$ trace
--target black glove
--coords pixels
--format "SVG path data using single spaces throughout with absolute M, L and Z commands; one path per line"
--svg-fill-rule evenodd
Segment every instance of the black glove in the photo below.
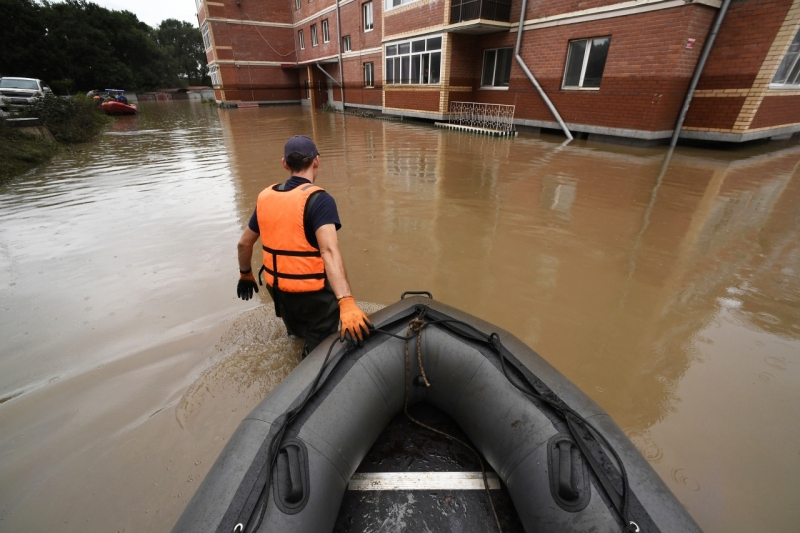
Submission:
M 258 286 L 252 272 L 252 268 L 245 272 L 240 271 L 240 278 L 237 285 L 237 296 L 246 301 L 253 298 L 253 289 L 257 294 L 259 291 Z

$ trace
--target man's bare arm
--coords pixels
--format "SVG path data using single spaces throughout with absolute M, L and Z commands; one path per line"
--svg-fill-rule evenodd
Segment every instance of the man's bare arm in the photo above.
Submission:
M 351 296 L 351 290 L 348 282 L 343 260 L 338 247 L 338 239 L 336 229 L 334 224 L 326 224 L 317 229 L 315 233 L 318 243 L 321 255 L 325 265 L 326 275 L 333 290 L 337 298 L 345 296 Z
M 248 227 L 244 231 L 237 246 L 239 267 L 240 271 L 246 271 L 251 268 L 251 264 L 253 252 L 253 247 L 260 236 Z

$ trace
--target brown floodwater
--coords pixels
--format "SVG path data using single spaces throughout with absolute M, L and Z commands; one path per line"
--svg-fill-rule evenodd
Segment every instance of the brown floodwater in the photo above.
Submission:
M 251 302 L 236 300 L 236 243 L 262 188 L 285 178 L 280 163 L 283 142 L 293 133 L 313 135 L 323 155 L 319 183 L 335 196 L 343 223 L 339 236 L 354 294 L 370 311 L 395 301 L 403 290 L 430 290 L 436 298 L 507 329 L 538 351 L 612 415 L 706 532 L 797 531 L 800 504 L 800 144 L 788 142 L 721 150 L 679 148 L 662 174 L 664 148 L 638 149 L 526 134 L 513 139 L 485 138 L 418 125 L 335 115 L 293 107 L 222 110 L 197 103 L 143 103 L 140 116 L 117 119 L 97 142 L 58 155 L 49 165 L 0 185 L 0 531 L 169 531 L 238 423 L 299 361 L 299 341 L 287 339 L 264 290 Z

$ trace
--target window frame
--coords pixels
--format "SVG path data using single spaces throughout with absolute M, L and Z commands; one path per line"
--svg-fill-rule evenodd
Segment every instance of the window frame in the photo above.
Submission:
M 204 21 L 200 28 L 203 41 L 204 45 L 204 51 L 206 52 L 212 48 L 211 33 L 210 28 L 208 24 L 208 21 Z
M 509 90 L 510 82 L 510 73 L 513 62 L 513 47 L 500 47 L 502 48 L 485 49 L 484 52 L 481 74 L 480 85 L 479 90 L 502 90 L 506 91 Z M 497 52 L 501 50 L 508 50 L 512 53 L 509 63 L 509 85 L 494 85 L 497 73 Z M 495 52 L 494 59 L 494 63 L 492 75 L 492 85 L 483 85 L 483 75 L 486 59 L 487 52 Z
M 415 85 L 436 86 L 442 84 L 442 75 L 444 63 L 444 33 L 420 36 L 414 38 L 384 43 L 383 52 L 383 80 L 384 86 L 407 85 Z M 424 60 L 420 56 L 428 56 L 428 66 L 431 67 L 433 63 L 433 55 L 439 53 L 439 64 L 437 82 L 431 82 L 430 77 L 428 82 L 411 82 L 411 73 L 414 68 L 414 56 L 420 57 L 418 65 L 420 78 L 422 78 Z M 428 41 L 436 38 L 440 40 L 439 49 L 428 49 Z M 413 43 L 425 42 L 425 50 L 413 52 Z M 407 58 L 407 66 L 408 80 L 405 84 L 402 80 L 405 73 L 403 58 Z M 388 80 L 389 67 L 387 63 L 392 60 L 392 81 Z M 394 79 L 394 72 L 400 73 L 399 82 Z M 408 52 L 401 52 L 400 48 L 404 45 L 408 47 Z M 389 48 L 395 48 L 396 52 L 389 54 Z M 395 61 L 400 61 L 400 67 L 394 67 Z
M 303 50 L 305 49 L 305 45 L 304 34 L 303 29 L 299 29 L 298 32 L 298 38 L 300 49 Z
M 786 83 L 786 78 L 797 68 L 800 63 L 800 50 L 791 51 L 793 46 L 800 47 L 800 30 L 799 28 L 789 45 L 770 82 L 769 88 L 781 90 L 795 90 L 800 89 L 800 74 L 795 75 L 796 79 L 794 83 Z M 783 82 L 774 82 L 775 79 L 789 57 L 791 53 L 796 55 L 792 61 L 790 67 L 786 70 L 787 74 Z
M 351 39 L 350 35 L 347 35 L 342 37 L 342 52 L 344 53 L 349 52 L 352 50 L 351 45 Z
M 214 63 L 215 64 L 208 65 L 208 72 L 213 86 L 221 86 L 221 79 L 220 79 L 218 66 Z
M 312 47 L 315 47 L 319 45 L 318 38 L 317 25 L 313 23 L 310 27 L 311 35 L 311 39 Z
M 298 11 L 301 9 L 302 5 L 302 4 L 301 0 L 295 0 L 295 10 Z
M 324 19 L 322 22 L 322 27 L 323 43 L 328 43 L 330 42 L 330 38 L 329 23 L 328 19 Z
M 364 88 L 375 88 L 374 79 L 374 62 L 367 62 L 363 63 L 362 67 L 364 71 Z
M 592 43 L 596 40 L 603 39 L 608 39 L 610 48 L 611 35 L 601 36 L 569 40 L 566 60 L 562 77 L 562 81 L 561 90 L 568 90 L 591 91 L 599 91 L 601 87 L 584 87 L 585 76 L 592 47 Z M 581 73 L 579 79 L 579 85 L 575 86 L 565 86 L 572 50 L 572 44 L 585 40 L 587 44 L 584 51 L 584 56 L 581 68 Z M 605 66 L 604 62 L 603 71 Z
M 397 9 L 406 5 L 416 2 L 420 0 L 399 0 L 399 4 L 395 5 L 394 4 L 397 0 L 385 0 L 383 4 L 384 4 L 384 12 L 393 11 L 391 10 Z
M 305 87 L 306 97 L 305 99 L 310 100 L 311 98 L 311 87 L 308 79 L 305 79 L 304 82 Z
M 362 3 L 362 30 L 364 33 L 374 31 L 374 16 L 373 1 L 369 0 L 369 1 Z M 369 18 L 369 24 L 367 23 Z

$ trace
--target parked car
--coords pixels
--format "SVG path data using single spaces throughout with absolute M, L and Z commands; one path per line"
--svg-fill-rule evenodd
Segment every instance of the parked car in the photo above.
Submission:
M 0 94 L 2 97 L 0 100 L 0 107 L 4 110 L 10 110 L 19 109 L 31 103 L 34 98 L 53 92 L 42 80 L 29 78 L 5 77 L 0 79 Z

